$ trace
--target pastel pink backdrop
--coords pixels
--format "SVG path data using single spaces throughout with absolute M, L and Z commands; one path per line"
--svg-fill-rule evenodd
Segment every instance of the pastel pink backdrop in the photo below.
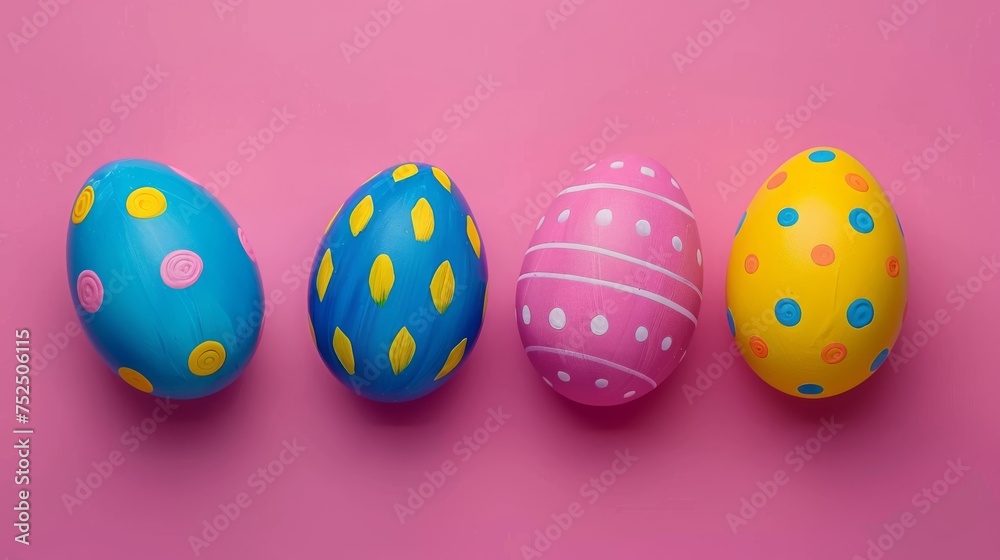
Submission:
M 1000 281 L 970 281 L 1000 249 L 995 173 L 1000 19 L 991 1 L 677 2 L 588 0 L 559 21 L 557 0 L 492 2 L 440 1 L 266 2 L 262 0 L 70 2 L 25 42 L 11 39 L 40 8 L 36 0 L 10 0 L 0 8 L 3 125 L 0 245 L 3 336 L 30 327 L 36 354 L 56 355 L 32 379 L 31 548 L 12 543 L 15 455 L 4 442 L 3 554 L 15 558 L 193 558 L 189 539 L 241 491 L 253 500 L 199 558 L 517 558 L 575 500 L 584 511 L 543 553 L 544 558 L 853 558 L 908 511 L 916 518 L 884 558 L 993 558 L 1000 547 L 1000 378 L 995 354 Z M 238 168 L 218 195 L 250 235 L 273 306 L 260 350 L 240 381 L 215 397 L 182 405 L 136 449 L 121 434 L 151 416 L 155 404 L 111 375 L 83 336 L 64 335 L 74 318 L 65 275 L 64 240 L 74 196 L 89 173 L 108 159 L 142 156 L 174 165 L 204 182 Z M 688 358 L 657 391 L 628 406 L 600 411 L 569 403 L 543 384 L 520 349 L 513 309 L 515 280 L 532 230 L 514 225 L 530 200 L 546 201 L 544 184 L 587 165 L 577 150 L 603 134 L 614 152 L 640 152 L 659 159 L 680 179 L 699 221 L 705 259 L 705 298 Z M 818 402 L 795 400 L 766 387 L 739 359 L 728 369 L 723 275 L 736 222 L 759 184 L 786 158 L 812 145 L 837 145 L 861 159 L 882 182 L 906 188 L 895 200 L 909 247 L 912 282 L 904 337 L 947 316 L 906 365 L 889 365 L 848 396 Z M 302 272 L 332 212 L 359 183 L 418 147 L 434 146 L 432 161 L 453 176 L 475 211 L 491 265 L 490 300 L 483 337 L 453 382 L 423 401 L 393 407 L 364 402 L 343 388 L 324 368 L 309 338 Z M 449 459 L 458 470 L 402 525 L 393 507 Z M 735 535 L 728 519 L 780 468 L 791 478 Z M 70 514 L 62 499 L 115 450 L 126 460 Z M 911 500 L 958 459 L 971 469 L 925 514 Z M 786 458 L 831 416 L 844 427 L 797 473 Z M 306 448 L 259 496 L 247 480 L 293 440 Z M 613 464 L 616 450 L 639 458 L 591 505 L 580 488 Z M 397 13 L 361 51 L 345 58 L 340 45 L 390 4 Z M 723 197 L 717 184 L 765 144 L 773 150 L 742 186 Z M 673 55 L 730 8 L 717 38 L 680 70 Z M 470 456 L 454 448 L 500 407 L 510 418 Z M 53 165 L 102 124 L 109 130 L 65 175 Z M 292 115 L 262 151 L 240 146 L 284 108 Z M 919 176 L 910 162 L 950 127 L 954 133 Z M 158 68 L 133 108 L 116 99 L 142 83 L 148 67 Z M 473 112 L 447 112 L 489 79 Z M 894 3 L 913 12 L 895 31 L 878 27 L 893 16 Z M 784 119 L 813 96 L 800 128 Z M 968 282 L 978 290 L 971 301 L 951 290 Z

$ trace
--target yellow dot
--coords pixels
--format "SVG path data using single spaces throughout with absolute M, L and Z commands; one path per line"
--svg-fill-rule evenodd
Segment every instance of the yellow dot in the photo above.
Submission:
M 324 232 L 324 234 L 328 232 L 337 216 L 338 216 L 343 206 L 342 204 L 341 206 L 335 213 L 331 218 Z
M 353 210 L 349 219 L 352 235 L 356 237 L 366 226 L 373 214 L 374 209 L 372 195 L 367 195 L 359 202 Z
M 410 364 L 416 350 L 416 342 L 404 326 L 398 333 L 391 344 L 389 351 L 389 360 L 394 373 L 397 375 Z
M 412 163 L 407 163 L 396 168 L 393 172 L 392 176 L 395 182 L 401 181 L 414 175 L 419 171 L 416 165 Z
M 188 363 L 189 370 L 194 374 L 200 376 L 206 376 L 217 372 L 225 362 L 226 356 L 225 348 L 217 341 L 208 340 L 195 347 L 189 356 Z
M 331 249 L 327 249 L 322 258 L 316 277 L 316 287 L 320 303 L 324 298 L 334 271 L 334 267 L 332 259 Z
M 351 342 L 338 326 L 335 330 L 333 341 L 333 347 L 336 355 L 348 374 L 353 375 L 355 372 L 355 364 L 352 346 Z
M 72 223 L 79 224 L 85 219 L 93 205 L 95 196 L 93 186 L 87 185 L 80 192 L 74 204 L 71 217 Z
M 478 259 L 481 255 L 481 242 L 479 234 L 471 215 L 467 217 L 467 234 Z
M 443 314 L 453 300 L 455 288 L 455 279 L 450 262 L 446 260 L 440 264 L 431 280 L 430 291 L 434 305 L 438 312 Z
M 428 201 L 424 198 L 420 198 L 411 211 L 411 219 L 413 226 L 415 239 L 420 242 L 425 242 L 429 240 L 433 233 L 435 224 L 433 211 Z
M 434 380 L 438 380 L 444 377 L 454 370 L 462 359 L 463 358 L 467 343 L 467 339 L 463 339 L 452 349 L 444 365 L 440 371 L 436 376 Z
M 139 372 L 131 368 L 125 367 L 119 367 L 118 372 L 119 376 L 127 383 L 134 388 L 146 393 L 152 393 L 154 388 L 149 380 Z
M 165 212 L 167 205 L 166 199 L 162 192 L 155 188 L 151 187 L 141 187 L 131 192 L 126 201 L 126 209 L 131 216 L 142 219 L 147 218 L 152 218 L 160 215 Z
M 450 192 L 452 184 L 450 179 L 446 173 L 440 169 L 436 167 L 432 167 L 432 172 L 434 176 L 444 188 Z
M 371 268 L 369 279 L 370 292 L 373 299 L 379 306 L 383 305 L 386 301 L 393 286 L 395 279 L 393 265 L 390 257 L 386 254 L 381 254 L 376 257 Z

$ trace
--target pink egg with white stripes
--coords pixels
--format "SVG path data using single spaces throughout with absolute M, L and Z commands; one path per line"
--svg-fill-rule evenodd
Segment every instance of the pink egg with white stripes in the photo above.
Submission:
M 702 298 L 703 260 L 695 217 L 678 180 L 658 161 L 637 155 L 621 155 L 603 159 L 578 174 L 573 184 L 559 193 L 538 224 L 524 257 L 516 291 L 516 314 L 521 340 L 529 359 L 546 384 L 570 400 L 589 405 L 608 406 L 636 400 L 660 385 L 684 357 L 697 323 Z

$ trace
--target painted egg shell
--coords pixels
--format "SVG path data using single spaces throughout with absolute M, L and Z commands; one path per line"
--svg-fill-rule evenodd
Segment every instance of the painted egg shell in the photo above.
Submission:
M 638 399 L 661 383 L 679 363 L 689 345 L 697 321 L 702 297 L 702 257 L 696 221 L 683 190 L 668 170 L 653 159 L 636 156 L 616 156 L 599 161 L 582 172 L 574 185 L 560 192 L 538 224 L 524 258 L 516 292 L 516 314 L 521 340 L 532 364 L 548 385 L 571 400 L 590 405 L 613 405 Z
M 475 220 L 458 187 L 443 170 L 428 165 L 409 163 L 382 170 L 354 192 L 332 219 L 314 258 L 308 301 L 310 327 L 321 357 L 336 378 L 360 395 L 376 401 L 395 402 L 414 400 L 435 390 L 455 376 L 454 371 L 471 352 L 480 333 L 485 310 L 488 275 L 485 250 Z
M 763 380 L 784 393 L 806 398 L 821 398 L 841 394 L 863 382 L 884 363 L 900 331 L 907 295 L 908 267 L 903 235 L 896 214 L 877 181 L 865 167 L 846 152 L 831 148 L 815 148 L 798 154 L 782 165 L 757 192 L 739 224 L 729 264 L 727 283 L 728 323 L 748 363 Z
M 251 359 L 258 344 L 263 316 L 263 295 L 260 275 L 245 234 L 225 208 L 205 190 L 173 168 L 155 162 L 135 159 L 115 161 L 100 168 L 85 182 L 72 209 L 67 242 L 67 261 L 70 289 L 82 326 L 104 360 L 125 382 L 146 393 L 180 399 L 198 398 L 217 392 L 235 380 Z

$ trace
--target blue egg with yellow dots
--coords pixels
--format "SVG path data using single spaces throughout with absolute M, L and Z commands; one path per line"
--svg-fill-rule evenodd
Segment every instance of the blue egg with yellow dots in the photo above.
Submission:
M 227 210 L 212 195 L 179 170 L 153 161 L 133 159 L 110 162 L 91 175 L 79 192 L 71 212 L 67 243 L 67 267 L 71 296 L 84 331 L 105 362 L 122 380 L 140 391 L 162 397 L 192 399 L 215 393 L 233 382 L 249 363 L 259 342 L 263 320 L 264 300 L 260 274 L 247 236 Z
M 308 306 L 312 338 L 325 364 L 339 380 L 360 396 L 383 402 L 409 401 L 427 395 L 455 376 L 455 371 L 470 354 L 480 334 L 486 307 L 488 274 L 486 254 L 474 216 L 454 181 L 441 168 L 408 162 L 379 172 L 353 193 L 332 218 L 318 248 L 312 268 Z

